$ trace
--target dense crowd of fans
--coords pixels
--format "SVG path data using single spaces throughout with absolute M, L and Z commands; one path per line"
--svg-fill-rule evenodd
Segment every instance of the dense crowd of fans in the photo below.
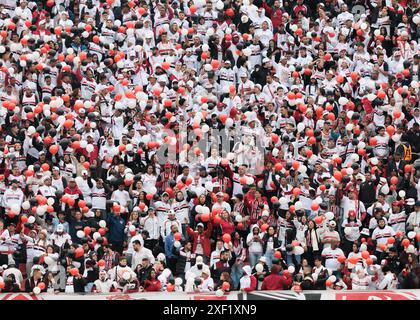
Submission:
M 266 290 L 341 290 L 412 289 L 420 287 L 419 247 L 420 241 L 420 174 L 419 43 L 420 23 L 419 2 L 414 0 L 342 1 L 222 0 L 50 0 L 44 1 L 0 0 L 0 292 L 96 293 L 157 291 L 216 292 Z

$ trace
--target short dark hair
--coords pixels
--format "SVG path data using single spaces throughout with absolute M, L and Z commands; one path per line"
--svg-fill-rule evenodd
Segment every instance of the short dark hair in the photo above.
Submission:
M 134 244 L 141 245 L 140 241 L 138 240 L 134 240 L 133 242 L 133 246 Z

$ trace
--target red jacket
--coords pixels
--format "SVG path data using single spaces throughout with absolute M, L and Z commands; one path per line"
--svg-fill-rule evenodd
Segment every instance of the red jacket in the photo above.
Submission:
M 209 223 L 207 225 L 207 229 L 202 232 L 204 233 L 200 234 L 199 235 L 198 231 L 194 231 L 192 228 L 188 227 L 187 229 L 187 233 L 189 237 L 193 240 L 193 252 L 195 253 L 198 241 L 199 236 L 200 238 L 200 242 L 202 246 L 204 255 L 206 256 L 210 256 L 211 254 L 211 248 L 210 239 L 212 232 L 212 225 L 213 224 Z
M 285 275 L 280 275 L 277 273 L 273 273 L 271 274 L 265 278 L 262 284 L 261 290 L 283 290 L 288 288 L 292 283 L 292 277 L 291 275 L 283 276 Z
M 159 280 L 155 279 L 153 280 L 145 280 L 144 291 L 149 291 L 147 292 L 156 291 L 160 291 L 161 289 L 161 282 Z

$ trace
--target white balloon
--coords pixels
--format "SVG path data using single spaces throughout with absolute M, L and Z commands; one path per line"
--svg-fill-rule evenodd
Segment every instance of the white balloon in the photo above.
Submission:
M 101 228 L 105 228 L 106 226 L 106 221 L 104 220 L 100 220 L 99 223 L 98 223 Z
M 364 149 L 366 147 L 366 143 L 362 141 L 357 145 L 358 150 L 359 149 Z
M 327 220 L 333 220 L 334 218 L 334 213 L 332 212 L 326 212 L 325 215 L 324 215 Z
M 238 214 L 237 216 L 236 214 L 235 221 L 238 223 L 242 222 L 243 218 L 242 215 Z
M 204 67 L 205 71 L 209 72 L 212 71 L 213 67 L 212 68 L 211 64 L 205 64 Z
M 298 26 L 294 24 L 290 26 L 290 28 L 294 33 L 298 28 Z
M 38 215 L 39 216 L 43 216 L 45 214 L 46 210 L 47 209 L 43 206 L 38 206 L 36 212 Z
M 29 136 L 30 136 L 36 132 L 36 129 L 32 126 L 30 126 L 27 131 Z
M 180 248 L 181 247 L 181 243 L 179 241 L 175 241 L 173 245 L 174 245 L 175 248 Z
M 35 222 L 36 218 L 33 216 L 29 216 L 28 219 L 28 223 L 30 223 L 31 224 Z
M 207 44 L 203 44 L 202 46 L 202 50 L 206 52 L 209 50 L 209 46 Z
M 416 232 L 412 231 L 409 231 L 407 235 L 409 239 L 414 239 L 416 236 Z
M 381 35 L 380 34 L 380 30 L 378 29 L 377 29 L 374 31 L 374 35 L 377 36 Z
M 390 190 L 388 185 L 385 185 L 379 190 L 386 195 L 388 194 Z
M 35 288 L 34 286 L 33 292 L 36 296 L 37 295 L 41 293 L 41 291 L 40 287 L 36 286 Z
M 218 297 L 222 297 L 224 295 L 224 291 L 222 289 L 218 289 L 217 291 L 216 289 L 215 295 Z
M 85 236 L 85 234 L 83 230 L 78 230 L 76 234 L 78 238 L 84 238 Z
M 248 185 L 252 185 L 254 182 L 254 178 L 252 177 L 246 177 L 246 181 L 247 179 L 246 184 Z
M 262 264 L 260 263 L 258 263 L 255 267 L 256 271 L 261 273 L 262 271 L 263 273 L 264 268 Z
M 346 128 L 347 131 L 352 131 L 354 127 L 355 126 L 351 123 L 350 123 L 348 124 L 347 124 L 345 128 Z
M 345 105 L 350 101 L 345 97 L 340 97 L 338 101 L 340 105 Z
M 368 25 L 364 22 L 360 24 L 360 27 L 362 30 L 366 30 L 368 27 Z
M 10 208 L 11 211 L 17 215 L 20 214 L 21 208 L 22 207 L 18 204 L 12 204 Z
M 175 278 L 175 285 L 179 286 L 182 285 L 183 281 L 183 279 L 178 277 L 179 278 Z
M 290 274 L 293 274 L 295 271 L 295 267 L 293 266 L 289 266 L 288 269 L 287 269 Z
M 101 236 L 99 232 L 94 232 L 92 237 L 93 237 L 94 240 L 96 240 L 100 238 L 101 238 Z
M 88 144 L 86 140 L 82 140 L 80 143 L 80 147 L 83 149 L 85 149 L 86 148 Z
M 400 190 L 398 194 L 401 198 L 405 198 L 406 194 L 407 193 L 403 190 Z
M 297 128 L 298 132 L 303 132 L 303 131 L 305 128 L 305 124 L 301 122 L 297 125 Z
M 130 225 L 129 227 L 129 231 L 132 232 L 133 232 L 137 229 L 136 228 L 134 225 Z
M 47 203 L 49 206 L 53 206 L 55 201 L 54 198 L 51 197 L 47 199 Z
M 227 120 L 226 118 L 225 126 L 228 128 L 232 127 L 234 123 L 233 119 L 232 118 L 228 118 Z
M 295 204 L 295 210 L 301 210 L 303 207 L 303 203 L 301 201 L 297 201 Z
M 252 50 L 250 48 L 246 48 L 244 49 L 243 50 L 243 54 L 248 57 L 252 55 Z
M 412 20 L 415 24 L 419 24 L 420 22 L 420 15 L 415 15 Z
M 348 175 L 352 175 L 354 171 L 351 167 L 350 167 L 346 169 L 346 171 Z
M 294 254 L 297 255 L 301 255 L 305 252 L 304 251 L 303 247 L 299 246 L 297 246 L 293 248 Z
M 372 157 L 374 158 L 371 158 L 371 164 L 375 166 L 376 165 L 377 165 L 379 161 L 376 157 Z
M 208 125 L 206 124 L 204 124 L 201 129 L 203 133 L 207 133 L 210 129 Z
M 329 277 L 328 280 L 329 280 L 333 283 L 337 280 L 336 276 L 333 275 Z

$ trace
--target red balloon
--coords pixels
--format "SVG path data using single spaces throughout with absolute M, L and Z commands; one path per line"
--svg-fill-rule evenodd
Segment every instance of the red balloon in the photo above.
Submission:
M 391 184 L 396 185 L 398 182 L 398 177 L 394 176 L 390 179 Z
M 334 178 L 338 181 L 341 181 L 343 177 L 342 173 L 340 171 L 336 171 L 334 174 Z
M 231 241 L 231 237 L 230 234 L 225 233 L 222 237 L 222 238 L 225 243 L 229 243 Z
M 390 244 L 396 243 L 395 242 L 395 238 L 394 237 L 390 237 L 387 239 L 387 243 Z
M 318 210 L 320 206 L 318 202 L 314 201 L 314 203 L 313 201 L 311 205 L 311 209 L 312 211 L 316 211 Z
M 293 189 L 293 194 L 296 198 L 297 197 L 300 195 L 301 191 L 301 189 L 296 187 L 296 188 Z
M 79 248 L 75 249 L 75 257 L 78 258 L 82 257 L 84 254 L 84 249 L 81 247 L 77 247 Z
M 176 232 L 173 237 L 175 237 L 173 238 L 177 241 L 180 241 L 182 238 L 182 236 L 180 232 Z
M 268 229 L 269 225 L 268 224 L 264 224 L 261 226 L 261 230 L 264 232 Z
M 70 269 L 69 273 L 73 276 L 77 276 L 79 273 L 79 272 L 78 268 L 74 268 Z
M 400 118 L 402 113 L 401 112 L 401 111 L 397 109 L 395 110 L 394 110 L 393 114 L 394 118 L 398 119 L 399 118 Z
M 104 228 L 99 228 L 99 230 L 98 231 L 101 236 L 104 236 L 106 233 L 106 229 Z
M 276 171 L 280 171 L 284 168 L 283 167 L 281 163 L 276 163 L 274 166 L 274 167 Z
M 54 155 L 58 153 L 59 149 L 59 146 L 57 145 L 52 145 L 51 147 L 50 145 L 49 152 Z
M 226 121 L 228 117 L 226 114 L 220 114 L 219 116 L 219 120 L 224 124 Z
M 294 170 L 298 170 L 299 166 L 300 168 L 300 163 L 299 162 L 294 160 L 292 163 L 292 166 Z
M 338 262 L 340 263 L 344 263 L 346 261 L 346 257 L 344 255 L 340 255 L 337 259 Z
M 359 259 L 357 256 L 353 256 L 349 258 L 348 257 L 348 262 L 355 265 L 358 263 Z
M 323 220 L 321 216 L 318 216 L 314 218 L 314 222 L 318 225 L 321 224 Z
M 67 199 L 67 203 L 70 207 L 74 206 L 75 202 L 75 199 L 70 197 Z
M 205 213 L 201 214 L 201 220 L 204 222 L 208 222 L 210 219 L 210 214 L 208 213 Z
M 362 254 L 363 259 L 367 259 L 370 258 L 370 255 L 368 251 L 363 251 Z
M 408 247 L 410 244 L 410 243 L 409 239 L 404 239 L 403 241 L 402 239 L 402 244 L 404 247 Z M 417 238 L 417 235 L 416 236 Z
M 100 267 L 104 267 L 106 263 L 105 260 L 102 259 L 98 261 L 98 266 Z
M 88 235 L 90 234 L 92 230 L 91 229 L 89 226 L 86 226 L 83 231 L 84 231 L 85 234 Z
M 280 251 L 275 251 L 274 256 L 276 259 L 281 259 L 282 256 Z
M 408 165 L 405 165 L 404 169 L 405 173 L 407 173 L 411 172 L 413 167 L 412 166 L 407 164 Z
M 226 14 L 230 17 L 234 16 L 234 10 L 232 8 L 228 8 L 226 11 Z
M 230 283 L 225 281 L 226 282 L 223 282 L 222 286 L 222 290 L 227 291 L 230 289 Z
M 44 282 L 40 282 L 37 286 L 42 290 L 44 290 L 46 286 Z

